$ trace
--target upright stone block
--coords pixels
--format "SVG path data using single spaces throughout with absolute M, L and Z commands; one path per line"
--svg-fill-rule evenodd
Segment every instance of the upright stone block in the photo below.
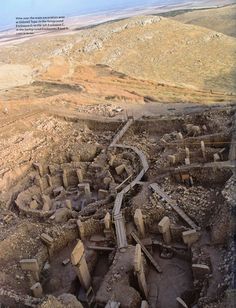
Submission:
M 77 172 L 78 182 L 81 183 L 83 182 L 83 174 L 81 169 L 77 169 L 76 174 Z
M 109 194 L 108 190 L 100 189 L 99 188 L 98 195 L 98 199 L 101 200 L 107 198 Z
M 105 177 L 103 180 L 103 182 L 105 185 L 109 185 L 111 183 L 112 179 L 109 177 Z
M 40 176 L 36 176 L 35 179 L 35 183 L 38 187 L 39 186 L 41 193 L 45 192 L 44 191 L 44 187 L 42 179 Z
M 92 196 L 90 188 L 90 184 L 86 183 L 84 188 L 86 197 L 89 199 L 91 199 Z
M 73 250 L 71 256 L 71 261 L 73 265 L 77 265 L 80 261 L 85 251 L 84 248 L 83 242 L 80 239 L 77 244 Z
M 176 162 L 176 156 L 174 155 L 168 155 L 168 160 L 171 165 L 174 165 Z
M 21 269 L 26 271 L 30 271 L 32 274 L 33 278 L 37 281 L 39 281 L 39 266 L 37 260 L 38 259 L 22 259 L 20 262 Z
M 53 244 L 53 238 L 47 234 L 46 233 L 42 233 L 40 237 L 44 244 L 48 246 L 49 247 L 51 247 Z
M 148 302 L 146 301 L 142 301 L 141 304 L 141 308 L 149 308 Z
M 190 158 L 190 152 L 189 148 L 185 147 L 187 148 L 185 148 L 186 158 Z
M 68 199 L 65 201 L 66 207 L 70 210 L 72 210 L 72 203 L 70 199 Z
M 104 218 L 105 229 L 108 230 L 110 230 L 111 226 L 111 216 L 109 212 L 107 212 Z
M 34 210 L 38 209 L 39 205 L 36 200 L 34 200 L 30 202 L 30 209 Z
M 52 202 L 49 196 L 42 194 L 43 207 L 42 210 L 45 211 L 50 211 L 52 204 Z
M 204 160 L 206 160 L 206 152 L 205 145 L 204 141 L 201 141 L 201 149 Z
M 72 252 L 71 257 L 71 261 L 72 263 L 75 267 L 76 272 L 82 286 L 87 290 L 88 290 L 91 285 L 91 277 L 88 268 L 87 263 L 85 257 L 84 245 L 83 245 L 82 241 L 78 241 L 77 245 L 76 246 Z
M 135 251 L 134 264 L 134 270 L 137 276 L 138 280 L 139 287 L 144 297 L 147 298 L 148 296 L 148 289 L 147 285 L 146 280 L 143 263 L 142 256 L 141 245 L 137 243 Z
M 109 165 L 112 166 L 113 166 L 114 162 L 115 162 L 116 156 L 115 155 L 111 155 L 111 157 L 109 161 Z
M 189 158 L 185 158 L 185 165 L 190 165 L 190 159 Z
M 177 134 L 177 139 L 179 140 L 183 140 L 184 139 L 182 134 L 183 133 L 179 132 Z
M 34 168 L 36 169 L 41 177 L 43 176 L 43 168 L 41 164 L 39 163 L 33 163 Z
M 51 176 L 47 174 L 46 176 L 47 182 L 50 187 L 53 187 L 52 180 Z
M 39 271 L 39 266 L 37 260 L 38 259 L 22 259 L 21 261 L 20 259 L 20 263 L 22 270 L 37 272 Z
M 165 243 L 168 244 L 171 242 L 171 236 L 170 225 L 170 221 L 169 217 L 165 216 L 165 218 L 164 216 L 160 222 L 159 222 L 158 226 L 159 232 L 163 234 L 163 238 Z
M 194 279 L 200 280 L 205 278 L 206 275 L 210 274 L 211 270 L 210 270 L 209 266 L 202 264 L 192 264 L 192 268 L 193 274 Z
M 134 221 L 139 233 L 139 236 L 143 238 L 145 237 L 145 228 L 144 224 L 143 217 L 142 213 L 140 209 L 136 209 L 134 216 Z
M 65 170 L 63 170 L 62 181 L 63 179 L 63 185 L 65 188 L 66 190 L 68 188 L 69 184 L 68 185 L 68 180 L 67 171 Z
M 196 230 L 187 230 L 189 231 L 184 231 L 182 234 L 183 242 L 189 246 L 187 247 L 191 247 L 191 245 L 197 241 L 199 237 L 199 235 Z
M 125 170 L 125 166 L 126 165 L 123 164 L 119 165 L 119 166 L 115 168 L 117 175 L 121 175 Z
M 41 284 L 38 282 L 36 283 L 30 288 L 32 292 L 34 297 L 39 298 L 43 296 L 43 290 Z
M 82 241 L 85 237 L 85 232 L 83 223 L 79 218 L 77 221 L 77 225 L 79 230 L 80 239 L 81 237 Z
M 216 152 L 213 156 L 214 162 L 220 161 L 220 155 L 217 153 Z

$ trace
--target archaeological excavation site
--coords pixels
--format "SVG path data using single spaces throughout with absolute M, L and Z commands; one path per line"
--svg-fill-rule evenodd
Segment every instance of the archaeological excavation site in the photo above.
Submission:
M 145 308 L 232 307 L 227 304 L 234 287 L 234 228 L 236 137 L 236 119 L 234 106 L 207 109 L 170 115 L 159 115 L 137 117 L 120 110 L 119 116 L 100 119 L 56 114 L 31 114 L 21 127 L 21 120 L 12 124 L 22 138 L 15 133 L 1 142 L 0 202 L 1 206 L 0 223 L 0 307 L 26 307 L 57 308 L 68 307 Z M 0 133 L 5 136 L 13 130 L 10 122 Z

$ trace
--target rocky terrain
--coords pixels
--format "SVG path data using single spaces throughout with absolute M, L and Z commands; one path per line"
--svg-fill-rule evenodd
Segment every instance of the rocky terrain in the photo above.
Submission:
M 134 17 L 77 30 L 70 34 L 37 36 L 24 41 L 0 46 L 0 307 L 77 307 L 166 308 L 189 307 L 210 308 L 232 307 L 234 297 L 234 283 L 233 266 L 234 262 L 235 202 L 236 121 L 235 114 L 235 39 L 230 18 L 228 26 L 219 26 L 218 21 L 232 15 L 227 7 L 217 9 L 192 11 L 169 18 L 151 15 Z M 210 17 L 206 25 L 206 13 Z

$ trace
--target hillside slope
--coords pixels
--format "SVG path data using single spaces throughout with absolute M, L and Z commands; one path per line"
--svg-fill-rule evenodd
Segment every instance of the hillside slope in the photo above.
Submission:
M 236 12 L 236 5 L 230 5 L 232 6 L 227 6 L 220 8 L 204 10 L 196 10 L 175 16 L 173 19 L 184 23 L 197 25 L 208 28 L 221 33 L 231 36 L 236 37 L 236 18 L 235 20 Z
M 70 82 L 77 66 L 97 65 L 98 64 L 107 65 L 115 71 L 136 79 L 149 81 L 155 83 L 161 83 L 167 86 L 175 86 L 195 90 L 217 91 L 223 93 L 230 93 L 235 92 L 235 77 L 236 39 L 202 27 L 181 23 L 177 21 L 161 17 L 145 16 L 137 17 L 78 31 L 74 35 L 39 37 L 17 45 L 0 48 L 0 62 L 5 63 L 31 65 L 36 80 L 44 78 L 48 75 L 49 79 Z M 87 81 L 91 78 L 88 74 Z
M 157 17 L 137 17 L 132 19 L 118 22 L 111 25 L 105 25 L 97 27 L 88 31 L 74 47 L 71 51 L 71 55 L 79 61 L 85 62 L 106 64 L 117 70 L 133 77 L 139 78 L 189 87 L 194 87 L 204 89 L 210 89 L 230 92 L 235 90 L 235 74 L 234 69 L 236 45 L 236 39 L 198 26 L 184 24 L 170 19 Z

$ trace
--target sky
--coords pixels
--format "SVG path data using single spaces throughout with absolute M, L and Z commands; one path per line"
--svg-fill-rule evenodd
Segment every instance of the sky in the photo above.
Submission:
M 15 24 L 15 17 L 34 17 L 45 16 L 45 17 L 54 15 L 55 16 L 59 15 L 68 16 L 76 16 L 86 14 L 114 9 L 121 9 L 123 8 L 140 6 L 147 7 L 151 5 L 165 5 L 178 3 L 185 3 L 190 1 L 188 0 L 4 0 L 0 1 L 0 27 L 11 25 L 11 26 Z

